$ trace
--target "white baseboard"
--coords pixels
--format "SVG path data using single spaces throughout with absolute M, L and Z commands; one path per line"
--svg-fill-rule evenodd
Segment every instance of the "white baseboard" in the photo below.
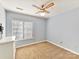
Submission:
M 17 47 L 15 48 L 19 48 L 30 45 L 39 43 L 44 42 L 47 40 L 43 40 L 41 41 L 35 42 L 23 45 Z
M 60 45 L 55 43 L 48 40 L 47 39 L 48 42 L 55 45 L 68 51 L 74 54 L 79 55 L 79 53 L 76 52 L 70 49 L 64 47 Z

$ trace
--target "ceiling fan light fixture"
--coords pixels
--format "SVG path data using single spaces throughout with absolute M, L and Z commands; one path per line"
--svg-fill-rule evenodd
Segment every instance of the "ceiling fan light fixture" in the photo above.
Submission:
M 43 12 L 39 14 L 42 16 L 45 16 L 46 14 L 47 13 Z

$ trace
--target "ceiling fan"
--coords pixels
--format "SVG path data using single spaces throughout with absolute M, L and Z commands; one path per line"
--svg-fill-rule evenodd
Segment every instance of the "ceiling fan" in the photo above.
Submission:
M 39 9 L 39 11 L 35 13 L 51 13 L 47 10 L 50 8 L 54 6 L 55 5 L 54 2 L 48 2 L 46 3 L 41 5 L 40 7 L 36 5 L 31 5 L 34 7 L 38 9 Z

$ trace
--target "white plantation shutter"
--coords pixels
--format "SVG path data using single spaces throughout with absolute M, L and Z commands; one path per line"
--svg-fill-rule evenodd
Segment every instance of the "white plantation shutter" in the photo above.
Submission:
M 24 22 L 24 39 L 32 39 L 32 26 L 33 28 L 32 24 L 33 26 L 32 22 Z
M 12 22 L 12 35 L 17 37 L 15 38 L 18 39 L 20 39 L 18 40 L 23 39 L 23 22 L 22 21 L 14 20 Z

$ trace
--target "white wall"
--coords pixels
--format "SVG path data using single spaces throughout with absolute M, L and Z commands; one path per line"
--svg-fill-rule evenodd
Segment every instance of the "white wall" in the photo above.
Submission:
M 3 37 L 5 37 L 5 25 L 6 27 L 5 22 L 6 22 L 5 19 L 6 19 L 5 16 L 5 11 L 2 5 L 0 3 L 0 22 L 4 28 L 3 33 Z
M 25 15 L 22 14 L 9 11 L 6 11 L 7 17 L 7 24 L 5 25 L 7 25 L 6 29 L 7 33 L 6 31 L 7 36 L 11 36 L 12 34 L 12 28 L 11 30 L 12 24 L 11 26 L 12 23 L 10 22 L 14 19 L 24 21 L 29 21 L 33 22 L 33 39 L 28 40 L 24 40 L 18 41 L 16 42 L 16 46 L 25 45 L 23 44 L 31 43 L 44 40 L 46 39 L 46 20 L 42 18 L 36 17 Z
M 79 52 L 79 8 L 77 8 L 77 9 L 66 12 L 65 13 L 54 16 L 53 16 L 48 20 L 47 27 L 47 38 L 48 40 L 58 44 L 62 46 L 70 49 L 74 51 Z

